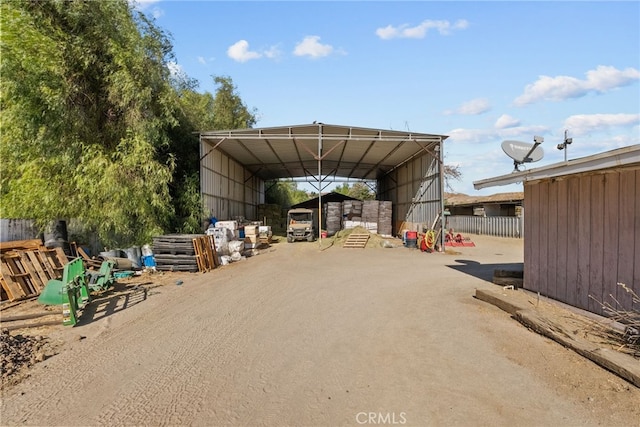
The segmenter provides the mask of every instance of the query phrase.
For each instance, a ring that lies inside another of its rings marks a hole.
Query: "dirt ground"
[[[277,243],[253,257],[206,273],[166,273],[121,280],[115,290],[95,299],[82,315],[80,324],[73,328],[56,325],[14,330],[10,333],[44,337],[48,344],[43,361],[26,368],[3,385],[0,418],[1,425],[251,425],[333,426],[375,424],[425,426],[588,426],[640,426],[640,389],[554,342],[526,329],[502,310],[474,298],[475,289],[501,289],[490,282],[495,268],[513,269],[523,266],[523,241],[470,235],[477,247],[459,247],[447,253],[427,253],[402,247],[399,241],[374,239],[366,249],[346,249],[327,240],[322,250],[317,243]],[[2,318],[42,309],[33,301],[1,311]]]

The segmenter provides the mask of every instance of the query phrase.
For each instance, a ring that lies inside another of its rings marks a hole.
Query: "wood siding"
[[[635,168],[569,176],[561,179],[550,179],[525,184],[525,202],[527,217],[524,226],[524,265],[525,273],[524,288],[598,314],[605,314],[598,301],[616,305],[616,299],[624,309],[640,309],[638,304],[633,305],[631,295],[618,286],[618,282],[624,283],[640,296],[640,169]]]

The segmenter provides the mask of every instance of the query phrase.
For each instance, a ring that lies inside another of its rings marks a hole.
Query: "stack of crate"
[[[261,245],[265,245],[267,246],[271,244],[272,238],[272,233],[271,226],[264,225],[260,225],[259,228],[259,233],[258,240]]]
[[[245,234],[244,242],[244,246],[245,250],[257,249],[260,244],[259,237],[259,225],[244,225],[244,236]]]

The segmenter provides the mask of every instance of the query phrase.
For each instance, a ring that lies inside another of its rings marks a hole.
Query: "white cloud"
[[[320,38],[319,36],[306,36],[302,41],[296,44],[294,51],[294,55],[299,56],[309,56],[313,58],[325,57],[331,54],[334,50],[332,46],[327,44],[322,44],[319,42]]]
[[[380,39],[407,38],[423,39],[426,36],[429,30],[434,29],[438,31],[442,35],[448,35],[454,30],[462,30],[468,28],[468,21],[464,20],[459,20],[452,24],[448,21],[444,20],[426,20],[416,26],[410,27],[407,23],[396,27],[390,25],[376,29],[376,34]]]
[[[131,6],[140,10],[143,10],[147,8],[156,3],[160,2],[160,0],[129,0],[128,2],[130,6]]]
[[[447,140],[447,144],[452,143],[485,143],[489,141],[497,139],[497,132],[493,129],[473,129],[457,128],[445,133],[450,136]]]
[[[496,142],[498,144],[505,139],[515,139],[533,142],[533,135],[543,135],[549,133],[549,128],[542,126],[537,125],[533,126],[520,126],[501,129],[470,129],[460,128],[454,129],[446,133],[449,137],[446,142],[455,144],[462,143],[485,144]]]
[[[488,100],[483,98],[478,98],[463,103],[463,104],[453,111],[448,110],[443,113],[447,115],[453,114],[470,115],[478,115],[486,112],[490,110],[491,106]]]
[[[205,58],[201,56],[198,56],[197,59],[198,62],[202,64],[206,64],[207,62]]]
[[[241,40],[230,46],[227,50],[227,55],[232,59],[238,62],[244,62],[262,57],[263,56],[259,52],[251,51],[249,49],[249,43],[245,40]]]
[[[275,59],[279,58],[282,54],[278,46],[272,46],[264,52],[264,56],[271,59]]]
[[[175,62],[169,62],[168,61],[167,66],[172,77],[181,77],[186,75],[186,74],[181,66]]]
[[[149,12],[153,17],[153,18],[157,19],[164,15],[164,10],[157,7],[153,7],[153,5],[160,2],[160,0],[129,0],[129,5],[135,9],[141,12],[146,12],[147,10],[151,11]]]
[[[572,135],[585,135],[590,133],[606,131],[615,127],[630,127],[640,124],[640,114],[624,114],[602,114],[580,115],[574,115],[567,118],[564,123],[565,128],[569,130]]]
[[[495,124],[495,128],[499,129],[503,129],[516,127],[520,125],[520,120],[514,118],[506,114],[504,114],[498,118]]]
[[[558,76],[554,77],[546,76],[539,76],[537,81],[526,86],[523,94],[518,97],[514,100],[514,105],[521,106],[544,100],[549,101],[560,101],[572,98],[578,98],[586,95],[589,93],[603,93],[614,89],[620,87],[628,85],[640,79],[640,71],[633,68],[628,68],[624,70],[619,70],[611,66],[599,66],[594,70],[590,70],[586,72],[586,79],[582,80],[569,76]]]

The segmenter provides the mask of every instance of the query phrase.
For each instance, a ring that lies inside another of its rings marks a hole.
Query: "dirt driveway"
[[[494,268],[522,263],[523,249],[520,240],[472,236],[476,248],[457,248],[459,254],[428,254],[405,248],[345,249],[337,246],[321,251],[316,243],[279,243],[255,257],[203,274],[182,275],[180,285],[170,276],[164,276],[163,286],[142,285],[116,302],[108,299],[91,309],[93,320],[73,328],[55,327],[50,339],[64,341],[59,354],[33,366],[27,379],[4,390],[0,409],[1,425],[162,425],[249,426],[264,425],[321,426],[384,424],[422,426],[533,426],[640,425],[640,389],[559,345],[524,328],[500,309],[472,298],[476,288],[496,289],[489,281]]]

